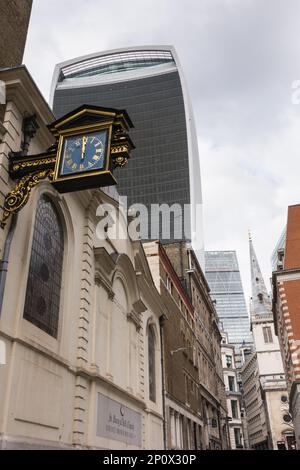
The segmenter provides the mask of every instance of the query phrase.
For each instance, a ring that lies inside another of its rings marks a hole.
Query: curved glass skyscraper
[[[173,48],[168,46],[151,46],[109,51],[77,58],[57,65],[54,74],[51,95],[54,113],[58,117],[82,104],[90,104],[127,110],[135,126],[131,136],[136,148],[128,165],[117,174],[119,194],[128,196],[128,205],[137,204],[144,204],[149,212],[149,230],[142,229],[141,238],[158,238],[163,242],[183,239],[192,240],[192,245],[202,262],[203,256],[202,201],[200,168],[197,141],[193,116],[181,68],[176,54]],[[166,204],[171,207],[175,202],[182,210],[186,204],[186,231],[182,232],[183,225],[176,207],[169,212],[171,223],[171,233],[168,233],[169,220],[168,211],[162,214],[156,209],[150,213],[151,204]]]

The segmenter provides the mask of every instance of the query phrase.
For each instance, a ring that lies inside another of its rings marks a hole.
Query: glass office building
[[[224,330],[228,333],[228,338],[230,343],[236,346],[237,351],[242,346],[247,347],[251,347],[253,343],[252,335],[250,331],[250,323],[246,305],[239,268],[237,257],[235,251],[205,251],[205,262],[206,276],[211,292],[212,297],[216,302],[216,309]]]
[[[116,171],[119,194],[128,197],[128,206],[135,204],[142,204],[148,209],[148,216],[141,212],[142,226],[141,235],[142,239],[159,239],[163,242],[184,239],[191,240],[199,259],[203,264],[202,194],[198,148],[193,116],[182,72],[175,50],[168,46],[150,46],[110,51],[77,58],[57,65],[54,74],[51,95],[54,113],[58,117],[83,104],[89,104],[122,109],[126,109],[135,127],[130,134],[136,147],[132,153],[132,157],[125,168]],[[162,214],[156,205],[167,204],[170,210]],[[184,208],[186,217],[184,222],[183,212]]]
[[[286,236],[287,228],[285,227],[281,234],[281,235],[276,245],[271,257],[272,272],[279,271],[277,270],[283,269],[283,260],[286,242]]]

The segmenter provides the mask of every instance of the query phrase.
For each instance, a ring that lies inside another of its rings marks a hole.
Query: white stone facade
[[[222,333],[222,343],[221,347],[223,372],[225,387],[228,418],[228,427],[230,446],[232,450],[244,448],[245,446],[243,425],[241,411],[242,406],[241,397],[241,393],[239,389],[236,365],[235,360],[235,350],[233,345],[228,344],[228,338],[226,333]]]
[[[250,238],[251,277],[252,281],[251,316],[251,327],[254,341],[255,351],[244,365],[241,372],[244,390],[244,396],[246,408],[249,438],[250,447],[257,449],[267,448],[272,449],[289,448],[289,439],[293,434],[293,428],[290,421],[287,400],[287,388],[281,354],[278,339],[275,334],[273,316],[271,310],[271,302],[260,269],[252,243]]]
[[[0,341],[5,345],[6,365],[0,365],[0,448],[50,448],[161,449],[163,445],[163,411],[162,406],[159,316],[163,313],[159,295],[154,285],[141,243],[127,240],[116,240],[111,237],[101,240],[95,231],[100,220],[96,213],[98,205],[106,202],[115,206],[125,231],[127,222],[124,214],[119,211],[118,203],[105,192],[98,190],[59,195],[46,180],[32,190],[29,202],[19,213],[16,228],[12,239],[0,321]],[[23,317],[24,305],[36,211],[39,198],[46,193],[59,214],[63,229],[64,249],[58,332],[57,338],[51,336]],[[40,127],[30,146],[29,154],[45,151],[53,142],[46,126],[54,117],[25,68],[0,72],[0,79],[7,82],[7,101],[3,121],[6,131],[0,144],[0,188],[1,204],[14,183],[8,176],[8,155],[11,150],[19,151],[22,138],[22,119],[25,114],[36,114]],[[149,400],[148,334],[150,325],[155,335],[155,374],[156,402]],[[0,248],[2,256],[10,225],[9,221],[4,230],[0,229]]]

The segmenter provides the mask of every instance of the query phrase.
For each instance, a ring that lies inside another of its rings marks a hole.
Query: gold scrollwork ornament
[[[1,222],[1,228],[4,228],[7,220],[9,216],[18,212],[25,206],[28,201],[30,194],[31,190],[41,181],[47,178],[52,179],[54,175],[54,170],[47,170],[37,171],[21,178],[21,179],[14,189],[9,193],[7,195],[4,202],[4,210]]]
[[[123,167],[127,164],[128,160],[125,156],[121,155],[116,157],[113,159],[114,166],[117,167]]]

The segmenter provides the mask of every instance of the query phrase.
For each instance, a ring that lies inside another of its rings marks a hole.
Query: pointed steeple
[[[252,293],[250,309],[251,311],[251,315],[259,314],[263,314],[270,315],[271,309],[271,301],[267,291],[266,287],[260,268],[255,251],[253,245],[251,234],[249,233],[250,260],[251,266],[251,275]]]

